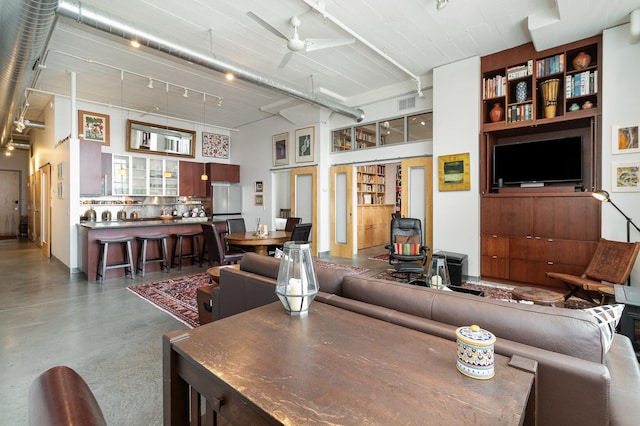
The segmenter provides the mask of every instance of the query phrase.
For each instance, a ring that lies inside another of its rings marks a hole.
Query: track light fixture
[[[223,103],[223,99],[221,98],[219,98],[218,101],[218,107],[222,107]]]
[[[436,10],[439,11],[445,8],[448,3],[448,0],[436,0]]]
[[[184,88],[184,90],[183,97],[188,98],[188,92],[187,88]]]
[[[150,77],[149,80],[147,87],[150,89],[153,89],[154,85],[153,87],[153,81]]]
[[[24,118],[21,117],[16,125],[16,131],[20,133],[22,133],[25,128]]]

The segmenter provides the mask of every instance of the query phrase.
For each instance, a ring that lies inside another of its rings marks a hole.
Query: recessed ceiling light
[[[230,72],[227,72],[225,78],[229,81],[233,81],[235,78],[234,74]]]
[[[130,42],[131,46],[135,48],[139,48],[141,45],[139,41],[135,39],[132,39]]]

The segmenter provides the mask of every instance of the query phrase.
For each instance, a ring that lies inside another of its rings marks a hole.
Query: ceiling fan
[[[284,67],[291,57],[293,53],[303,51],[307,52],[346,45],[354,43],[355,39],[351,38],[343,39],[318,39],[314,38],[300,39],[298,29],[301,23],[298,17],[294,16],[289,21],[293,29],[293,35],[288,37],[274,27],[252,12],[250,11],[246,14],[266,29],[278,37],[287,41],[287,47],[290,51],[283,58],[279,66],[280,68]]]

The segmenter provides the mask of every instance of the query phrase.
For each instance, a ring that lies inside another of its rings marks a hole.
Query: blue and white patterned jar
[[[527,83],[526,81],[522,81],[517,83],[516,88],[516,92],[515,96],[517,102],[524,102],[527,98]]]
[[[457,359],[456,368],[463,374],[469,377],[477,379],[491,379],[494,375],[494,344],[496,340],[495,336],[490,332],[481,328],[476,324],[471,326],[460,327],[456,329],[457,345]]]

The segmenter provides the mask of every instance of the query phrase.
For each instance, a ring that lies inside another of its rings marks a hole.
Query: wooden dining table
[[[266,236],[257,235],[255,231],[249,232],[240,232],[225,234],[225,240],[230,244],[240,246],[254,246],[256,254],[267,255],[268,253],[268,246],[283,244],[285,242],[290,240],[291,236],[291,232],[281,231],[270,231]]]

